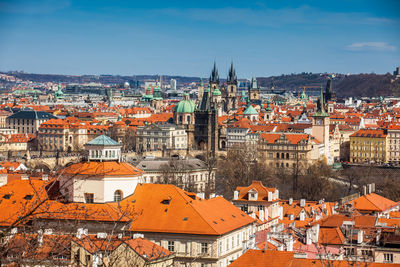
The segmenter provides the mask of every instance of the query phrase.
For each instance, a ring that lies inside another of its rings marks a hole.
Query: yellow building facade
[[[384,130],[368,129],[362,129],[350,135],[350,162],[355,163],[387,163],[387,135]]]

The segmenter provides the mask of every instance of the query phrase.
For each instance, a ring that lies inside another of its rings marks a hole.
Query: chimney
[[[232,199],[237,200],[238,200],[239,195],[239,191],[235,190],[234,193],[234,198]]]
[[[368,193],[367,191],[368,194],[372,193],[372,184],[368,184]]]
[[[289,205],[292,205],[293,203],[293,198],[289,198]]]
[[[375,192],[375,183],[372,183],[371,186],[371,193]]]
[[[268,201],[272,201],[272,193],[270,190],[268,193]]]
[[[273,199],[278,199],[279,197],[279,191],[277,188],[275,191],[275,198]]]
[[[289,214],[289,220],[294,220],[294,215],[293,214]]]
[[[264,215],[266,221],[268,221],[269,214],[267,213],[269,213],[267,208],[265,208]]]
[[[367,188],[364,184],[363,189],[363,195],[366,195],[367,193]]]
[[[197,193],[196,196],[202,199],[206,198],[205,197],[205,193]]]
[[[264,215],[264,210],[260,210],[259,213],[259,218],[263,223],[265,218]]]
[[[38,232],[37,238],[38,240],[39,246],[42,246],[43,244],[43,230],[39,229]]]
[[[293,251],[293,242],[294,244],[292,236],[290,235],[288,239],[284,241],[286,241],[285,243],[287,252],[288,251]]]
[[[305,219],[305,213],[306,212],[302,211],[300,213],[300,221],[304,221]]]
[[[306,200],[305,199],[301,199],[300,202],[300,207],[305,207]]]
[[[43,181],[47,181],[48,179],[48,174],[42,174],[42,179]]]
[[[357,234],[357,243],[359,244],[363,243],[363,230],[359,230]]]
[[[83,232],[84,232],[83,228],[78,228],[77,230],[76,237],[79,239],[83,238],[82,237]]]
[[[310,245],[312,244],[311,233],[312,229],[310,228],[311,229],[307,229],[306,232],[306,245]]]

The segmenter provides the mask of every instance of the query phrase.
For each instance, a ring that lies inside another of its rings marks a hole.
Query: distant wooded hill
[[[333,81],[333,87],[338,96],[344,97],[351,96],[392,96],[390,95],[400,96],[400,80],[394,81],[394,76],[390,74],[381,75],[373,74],[358,74],[354,75],[337,75]],[[320,74],[303,73],[301,74],[296,74],[276,76],[265,78],[259,78],[259,84],[264,87],[271,87],[272,83],[277,88],[282,88],[294,90],[303,88],[303,86],[318,87],[322,85],[325,88],[327,80],[326,75]]]
[[[355,96],[400,96],[400,79],[394,82],[394,76],[390,74],[379,75],[375,74],[364,74],[346,75],[338,74],[333,81],[333,86],[338,96],[342,97]],[[124,76],[114,75],[99,75],[101,76],[89,75],[76,76],[70,75],[36,74],[21,73],[8,73],[23,80],[30,80],[36,82],[52,82],[75,83],[79,83],[98,82],[106,84],[121,84],[130,80],[143,81],[149,79],[156,79],[160,76],[152,75]],[[298,90],[304,87],[318,87],[322,85],[325,89],[327,79],[325,74],[302,73],[300,74],[295,74],[257,78],[259,85],[263,87],[269,88],[273,85],[278,88],[290,90]],[[176,79],[179,84],[194,82],[199,82],[200,77],[168,76],[163,76],[166,81],[169,81],[171,78]]]

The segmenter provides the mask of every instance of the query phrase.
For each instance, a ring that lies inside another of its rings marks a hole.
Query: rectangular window
[[[393,254],[389,253],[384,253],[384,262],[387,263],[392,263],[393,261]]]
[[[92,193],[86,193],[84,194],[85,198],[85,202],[88,203],[94,203],[94,194]]]
[[[206,243],[201,243],[201,253],[203,254],[207,254],[208,252],[208,244]]]
[[[176,251],[175,250],[175,245],[174,241],[168,241],[168,250],[172,252]]]

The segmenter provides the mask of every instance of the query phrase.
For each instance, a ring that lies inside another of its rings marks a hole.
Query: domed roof
[[[180,113],[193,113],[195,109],[195,103],[193,101],[186,99],[181,101],[180,101],[176,107],[175,108],[175,112]]]
[[[258,113],[254,108],[252,105],[249,105],[243,113],[245,115],[258,115]]]

